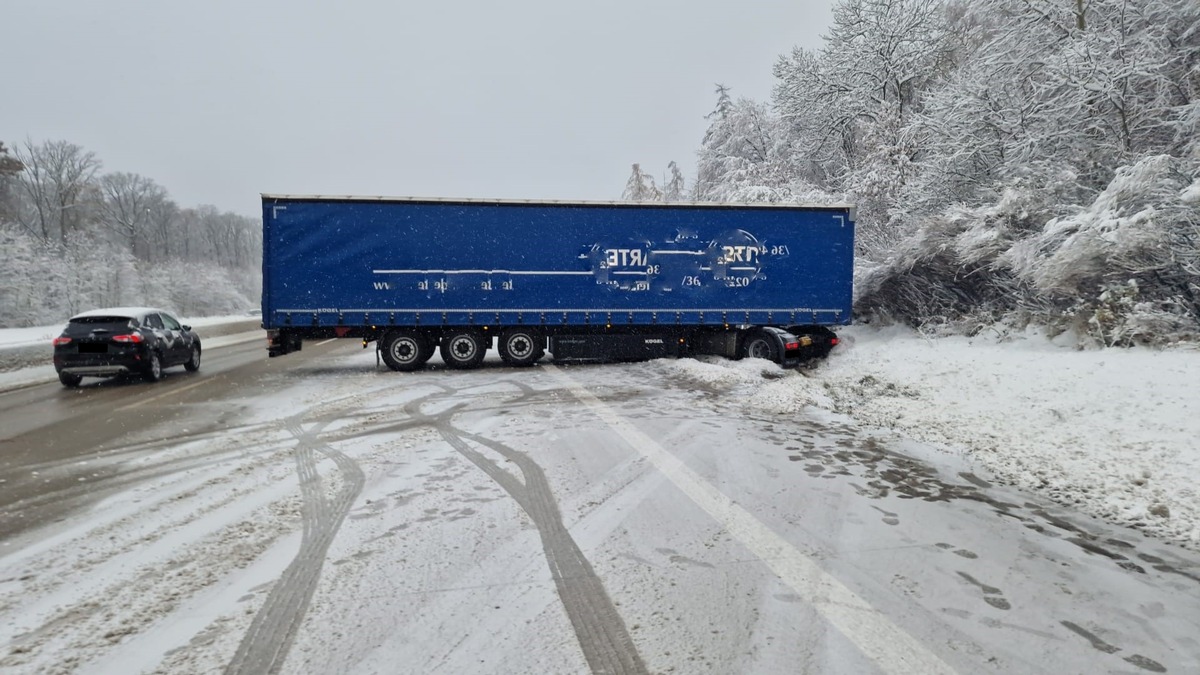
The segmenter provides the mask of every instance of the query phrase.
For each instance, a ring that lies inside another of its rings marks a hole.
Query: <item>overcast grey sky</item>
[[[302,0],[208,0],[200,2],[113,0],[9,0],[4,11],[6,58],[0,61],[0,139],[12,146],[26,140],[67,139],[95,152],[109,170],[145,174],[167,188],[181,206],[204,204],[256,216],[259,192],[567,199],[618,199],[633,161],[660,177],[675,159],[691,179],[697,149],[715,100],[714,83],[725,83],[736,95],[765,100],[771,92],[773,62],[795,45],[817,47],[830,22],[831,0],[613,0],[585,3],[567,0],[391,2],[364,0],[319,3]]]

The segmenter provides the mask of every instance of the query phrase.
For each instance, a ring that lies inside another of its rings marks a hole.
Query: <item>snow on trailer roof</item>
[[[418,197],[331,195],[298,195],[261,193],[262,200],[375,202],[470,204],[515,205],[589,206],[669,208],[674,207],[718,208],[809,209],[850,210],[852,214],[856,209],[855,205],[843,202],[831,203],[792,203],[708,202],[636,202],[626,201],[507,199]]]

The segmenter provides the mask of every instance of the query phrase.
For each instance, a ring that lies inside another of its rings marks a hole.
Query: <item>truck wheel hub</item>
[[[455,356],[464,360],[468,359],[474,355],[476,348],[473,340],[466,338],[457,338],[452,343],[452,351]]]
[[[515,336],[508,341],[508,350],[511,355],[518,357],[525,357],[531,354],[533,350],[532,342],[527,336],[522,335]]]

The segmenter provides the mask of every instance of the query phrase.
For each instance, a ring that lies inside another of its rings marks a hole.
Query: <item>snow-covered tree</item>
[[[150,179],[136,174],[120,172],[107,174],[101,177],[98,182],[100,197],[98,208],[98,220],[102,226],[113,233],[136,258],[150,259],[152,208],[167,200],[167,191]]]
[[[26,206],[18,216],[18,221],[25,229],[45,242],[56,240],[63,245],[71,234],[77,231],[87,222],[88,194],[93,178],[101,167],[101,162],[94,154],[77,145],[64,141],[49,141],[38,145],[27,139],[23,149],[18,149],[16,159],[22,163],[24,170],[18,174],[18,186]]]
[[[668,163],[669,176],[664,185],[662,199],[666,202],[676,202],[684,200],[686,196],[685,181],[684,176],[674,160]]]
[[[928,92],[951,67],[956,43],[946,6],[937,0],[844,0],[834,6],[833,23],[820,51],[797,50],[774,65],[778,83],[773,92],[775,106],[787,124],[787,142],[792,154],[792,172],[827,190],[848,194],[860,207],[860,250],[869,255],[886,253],[901,234],[892,213],[911,174],[909,167],[919,150],[905,132],[908,121],[919,111]]]
[[[101,164],[94,154],[63,140],[36,144],[29,140],[11,157],[0,147],[0,189],[11,188],[6,194],[0,191],[0,249],[5,253],[5,264],[0,266],[0,327],[23,326],[61,319],[76,311],[103,306],[138,304],[164,305],[191,314],[240,311],[256,302],[261,292],[261,225],[257,220],[207,207],[180,209],[152,179],[123,172],[97,176]]]
[[[0,141],[0,222],[11,221],[15,216],[16,202],[14,192],[17,175],[24,169],[24,165],[16,158],[11,155],[4,142]]]
[[[794,51],[775,64],[774,110],[782,119],[766,162],[728,149],[740,104],[727,101],[704,140],[699,186],[766,185],[809,184],[857,203],[861,261],[857,308],[863,314],[965,329],[998,321],[1035,321],[1059,328],[1073,328],[1105,345],[1160,340],[1200,333],[1199,272],[1200,170],[1200,3],[1188,0],[841,0],[822,49]],[[776,195],[758,188],[756,198],[771,199]]]
[[[625,201],[660,201],[663,193],[658,189],[652,176],[641,169],[640,164],[634,163],[632,167],[632,173],[626,184],[622,197]]]
[[[775,165],[777,121],[763,105],[747,99],[730,100],[727,87],[718,87],[718,104],[709,117],[712,121],[702,142],[698,157],[695,197],[698,201],[729,201],[731,194],[748,184],[758,184],[769,188],[785,183],[785,178]]]

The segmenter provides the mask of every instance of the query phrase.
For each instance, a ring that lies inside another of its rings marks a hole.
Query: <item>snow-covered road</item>
[[[478,371],[399,374],[374,369],[374,354],[331,344],[221,375],[222,396],[203,396],[205,379],[129,412],[168,407],[190,419],[220,420],[221,430],[184,434],[167,427],[133,431],[88,457],[45,462],[37,471],[86,475],[82,460],[143,477],[62,521],[3,541],[0,547],[0,670],[16,672],[440,673],[711,672],[1196,672],[1200,661],[1200,555],[1054,505],[1040,496],[1002,487],[968,460],[807,404],[825,390],[809,376],[757,362],[658,361],[646,364],[509,369],[495,362]],[[100,387],[84,393],[96,400],[120,389]]]

